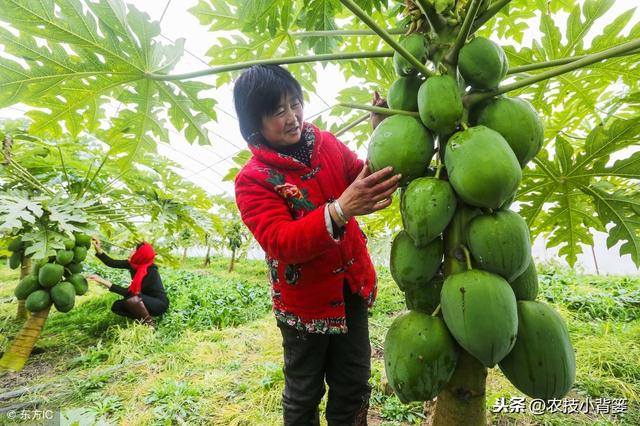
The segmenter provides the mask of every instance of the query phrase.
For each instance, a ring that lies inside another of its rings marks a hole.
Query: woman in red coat
[[[283,338],[285,385],[283,403],[285,425],[319,425],[318,405],[325,391],[325,378],[329,388],[326,414],[329,425],[365,425],[370,391],[370,349],[367,313],[376,296],[376,276],[366,245],[366,238],[354,218],[388,207],[400,179],[389,167],[371,174],[364,163],[332,134],[303,121],[303,99],[301,87],[288,71],[279,66],[259,65],[246,70],[235,83],[234,100],[241,131],[253,155],[235,178],[236,200],[242,219],[266,253],[272,290],[273,309]]]

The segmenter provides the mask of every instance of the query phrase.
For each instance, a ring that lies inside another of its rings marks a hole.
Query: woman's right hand
[[[96,237],[92,237],[92,242],[94,247],[97,254],[101,254],[102,252],[101,244],[100,240]]]
[[[367,163],[362,170],[350,185],[337,200],[347,219],[355,216],[366,215],[385,208],[391,204],[393,194],[397,188],[401,178],[400,174],[392,175],[393,169],[389,166],[371,174]]]
[[[112,286],[112,283],[96,274],[91,274],[84,277],[88,280],[91,280],[108,289]]]

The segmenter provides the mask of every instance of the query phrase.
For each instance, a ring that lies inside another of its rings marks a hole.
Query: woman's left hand
[[[387,116],[383,114],[379,113],[373,113],[373,111],[370,115],[371,124],[374,131],[376,128]],[[372,100],[372,105],[378,107],[389,108],[386,100],[380,96],[378,92],[374,90],[373,102]]]
[[[86,277],[87,280],[92,280],[108,289],[112,286],[112,283],[96,274],[91,274],[87,276]]]

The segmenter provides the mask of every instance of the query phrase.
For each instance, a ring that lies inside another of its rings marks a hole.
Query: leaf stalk
[[[350,10],[396,51],[406,59],[421,73],[426,77],[432,76],[434,74],[430,70],[401,45],[385,30],[381,27],[362,9],[352,0],[340,0],[342,4]]]
[[[449,50],[445,55],[444,61],[449,64],[453,65],[457,65],[459,51],[462,48],[470,34],[470,30],[482,0],[472,0],[462,25],[453,44]]]
[[[287,57],[256,60],[224,65],[198,71],[188,73],[171,75],[163,74],[147,73],[146,77],[152,80],[161,81],[168,81],[185,80],[248,68],[255,65],[265,65],[267,64],[276,65],[317,62],[324,62],[338,60],[362,59],[392,57],[394,51],[388,50],[372,52],[361,52],[339,53],[305,56]]]
[[[418,112],[393,109],[361,104],[345,102],[337,104],[336,106],[340,106],[348,108],[364,110],[385,115],[404,115],[413,117],[418,118],[420,117]]]
[[[524,79],[497,88],[486,92],[471,93],[464,96],[463,101],[466,107],[469,108],[476,104],[492,97],[528,86],[560,75],[590,65],[626,52],[632,51],[640,48],[640,38],[596,53],[587,55],[580,59],[572,62]]]

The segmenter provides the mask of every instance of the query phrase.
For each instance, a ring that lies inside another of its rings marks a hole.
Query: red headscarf
[[[136,250],[129,260],[129,264],[135,271],[135,273],[128,290],[131,294],[136,295],[140,293],[143,279],[147,274],[148,267],[152,265],[154,261],[155,253],[152,246],[144,241]]]

